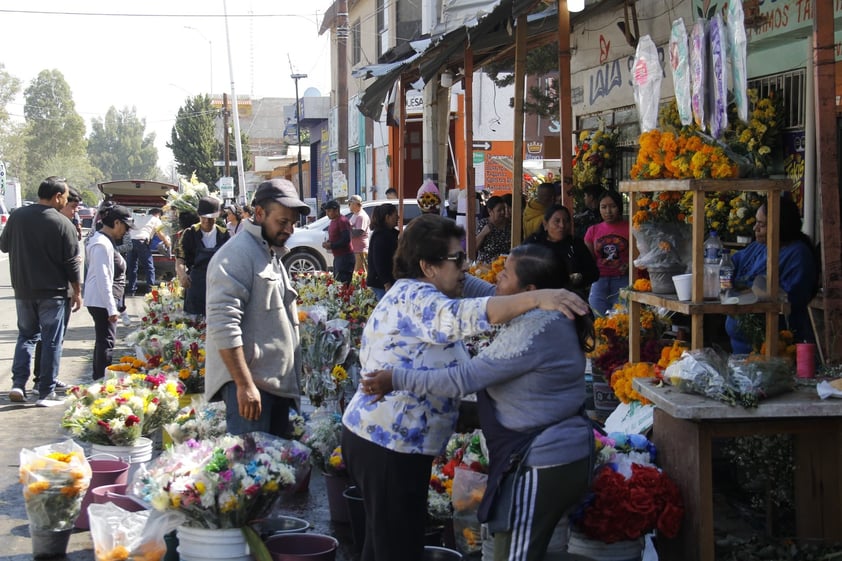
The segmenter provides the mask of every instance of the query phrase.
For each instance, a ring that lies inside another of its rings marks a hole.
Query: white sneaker
[[[125,327],[130,327],[132,322],[130,316],[127,311],[122,311],[121,316],[122,322]]]
[[[10,401],[20,403],[26,401],[26,394],[24,390],[17,387],[13,387],[9,393],[9,397]]]
[[[64,399],[58,397],[56,393],[54,391],[45,398],[39,399],[34,403],[38,407],[51,407],[60,405],[64,404]]]

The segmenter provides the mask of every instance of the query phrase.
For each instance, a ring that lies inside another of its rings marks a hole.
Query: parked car
[[[177,185],[155,181],[137,180],[116,180],[99,183],[98,187],[107,201],[109,200],[126,207],[132,211],[136,218],[144,216],[150,208],[160,208],[164,206],[167,193],[171,190],[179,190]],[[164,281],[172,279],[175,275],[175,259],[165,249],[161,243],[159,251],[153,253],[153,259],[157,280]],[[139,281],[146,277],[139,271],[138,276]]]
[[[6,207],[4,202],[0,199],[0,231],[1,233],[6,224],[10,214],[10,210]]]
[[[322,243],[327,239],[327,232],[330,220],[324,216],[305,226],[297,228],[287,241],[286,246],[290,251],[283,261],[290,274],[304,273],[330,270],[333,264],[333,258],[332,253],[322,247]],[[405,199],[403,203],[404,215],[404,225],[422,213],[415,199]],[[377,206],[387,203],[398,204],[395,200],[383,199],[385,200],[365,201],[362,205],[364,210],[371,216]],[[340,210],[344,216],[348,217],[352,214],[348,206],[342,206]]]
[[[93,227],[93,221],[96,215],[97,209],[92,207],[84,206],[80,205],[77,209],[77,213],[81,222],[82,229],[89,229]]]

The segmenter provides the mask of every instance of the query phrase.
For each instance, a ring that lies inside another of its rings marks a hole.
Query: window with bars
[[[361,57],[361,27],[360,20],[358,19],[352,23],[351,30],[351,64],[354,65],[359,64]]]
[[[758,98],[766,98],[771,91],[776,91],[782,98],[784,111],[782,129],[801,129],[805,126],[806,100],[806,71],[804,68],[778,74],[755,78],[748,81],[748,89],[758,89]]]

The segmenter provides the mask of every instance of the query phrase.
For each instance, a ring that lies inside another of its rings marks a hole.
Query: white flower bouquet
[[[174,443],[179,444],[192,439],[197,440],[213,439],[222,436],[227,433],[226,410],[225,403],[221,401],[196,403],[196,397],[193,404],[181,409],[173,421],[164,427]]]
[[[24,448],[20,453],[19,477],[22,484],[26,510],[31,526],[37,529],[55,531],[72,529],[81,509],[82,500],[90,483],[92,471],[81,447],[70,439],[65,442],[38,447],[32,450]]]
[[[328,319],[327,310],[319,305],[300,311],[300,328],[302,354],[303,386],[304,392],[314,406],[318,407],[327,399],[337,399],[348,378],[347,372],[342,365],[347,358],[350,348],[350,336],[347,319]]]
[[[68,430],[74,438],[86,442],[106,445],[131,446],[142,436],[147,435],[173,419],[178,410],[178,398],[183,392],[183,386],[174,379],[159,375],[132,374],[123,376],[112,376],[89,385],[78,385],[70,388],[61,426]]]
[[[250,433],[239,436],[228,435],[201,441],[190,440],[171,448],[158,457],[148,469],[139,471],[132,483],[131,492],[158,511],[177,510],[187,517],[186,526],[203,528],[241,528],[267,512],[283,490],[295,484],[295,466],[290,463],[297,451],[289,452],[291,442],[263,433]]]
[[[342,428],[341,417],[338,413],[329,411],[324,408],[317,408],[310,416],[306,423],[306,429],[300,441],[311,449],[311,463],[324,473],[328,473],[330,456],[340,443]]]

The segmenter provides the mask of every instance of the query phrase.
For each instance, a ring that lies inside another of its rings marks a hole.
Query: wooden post
[[[473,52],[469,44],[466,40],[464,56],[464,121],[466,180],[465,188],[466,192],[466,252],[472,262],[476,257],[476,207],[475,170],[473,164],[473,75],[474,71],[473,62]]]
[[[833,3],[820,0],[813,0],[812,4],[813,16],[813,55],[815,108],[818,181],[818,202],[820,209],[822,266],[823,276],[822,280],[824,303],[824,346],[827,361],[831,363],[839,362],[842,357],[842,347],[839,343],[838,334],[842,333],[842,226],[840,222],[839,180],[837,168],[836,118],[835,107],[834,10]]]
[[[559,119],[560,125],[559,140],[560,159],[561,167],[560,172],[562,184],[562,202],[570,211],[572,216],[574,212],[574,198],[568,195],[568,191],[573,187],[572,170],[572,117],[570,53],[570,15],[567,5],[567,0],[558,0],[558,37],[559,71],[558,91],[559,99]]]
[[[405,109],[406,105],[405,93],[403,79],[398,82],[398,97],[397,101],[399,113],[398,128],[398,141],[397,156],[396,160],[398,177],[397,189],[398,193],[398,210],[399,222],[398,227],[400,232],[403,227],[404,206],[403,202],[405,194],[405,176],[403,163],[405,156],[406,126],[406,113]]]
[[[527,47],[527,18],[525,14],[517,17],[515,34],[514,99],[513,152],[512,219],[511,242],[513,247],[520,245],[523,237],[522,218],[523,209],[515,206],[521,206],[523,187],[523,151],[525,86]]]

